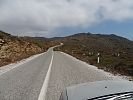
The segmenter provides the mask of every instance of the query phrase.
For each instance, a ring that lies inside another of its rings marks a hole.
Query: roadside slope
[[[6,65],[20,60],[24,58],[26,58],[32,55],[43,52],[43,49],[41,48],[37,45],[31,42],[29,42],[25,40],[25,41],[18,37],[10,35],[10,34],[0,31],[0,66]]]
[[[2,31],[0,31],[0,67],[8,64],[13,63],[17,61],[19,61],[25,58],[27,58],[31,56],[39,53],[46,52],[48,49],[49,48],[58,44],[56,41],[52,42],[52,41],[46,38],[42,37],[25,37],[27,36],[21,37],[13,36],[9,34]]]
[[[59,41],[63,42],[64,45],[61,47],[54,49],[57,50],[62,51],[69,54],[73,56],[90,64],[97,66],[97,67],[102,69],[113,73],[116,74],[118,73],[122,75],[133,76],[133,41],[127,39],[113,34],[109,35],[96,34],[86,33],[77,33],[79,34],[72,35],[67,37],[61,38],[57,41]],[[97,54],[100,53],[100,62],[101,63],[97,64]]]

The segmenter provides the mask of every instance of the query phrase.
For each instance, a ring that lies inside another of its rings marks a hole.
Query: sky
[[[133,0],[0,0],[0,30],[8,32],[14,35],[25,36],[41,36],[48,37],[61,36],[65,36],[81,32],[90,32],[95,33],[110,34],[114,34],[125,37],[131,40],[133,40]]]

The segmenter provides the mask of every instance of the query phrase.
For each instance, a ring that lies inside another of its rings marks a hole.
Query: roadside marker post
[[[98,53],[97,57],[98,56],[97,62],[99,65],[100,61],[100,53]]]

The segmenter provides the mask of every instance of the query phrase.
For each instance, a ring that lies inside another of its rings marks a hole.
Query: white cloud
[[[31,33],[38,32],[44,32],[44,36],[51,36],[54,35],[49,33],[51,33],[58,28],[65,27],[86,27],[95,25],[101,22],[106,20],[123,21],[133,19],[133,0],[0,0],[0,29],[2,29],[12,33],[30,33],[27,35],[35,35]]]

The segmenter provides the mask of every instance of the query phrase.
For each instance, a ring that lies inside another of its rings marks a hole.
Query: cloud
[[[83,27],[81,28],[92,26],[107,20],[110,20],[122,22],[128,20],[132,20],[133,18],[133,0],[55,0],[11,0],[0,0],[0,15],[1,13],[0,20],[0,29],[16,34],[21,35],[32,35],[32,36],[36,33],[45,33],[42,35],[46,36],[50,36],[54,35],[53,32],[57,29],[64,27]]]

